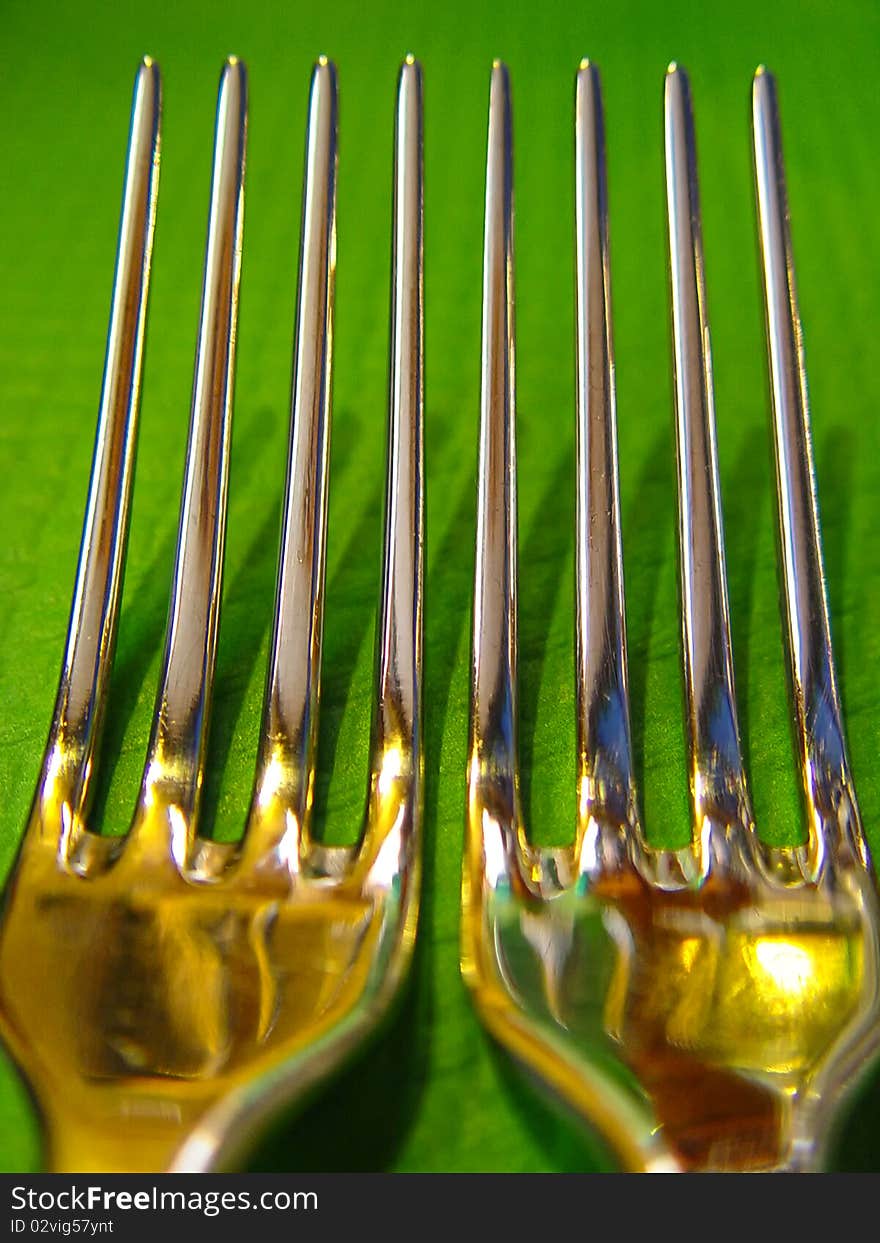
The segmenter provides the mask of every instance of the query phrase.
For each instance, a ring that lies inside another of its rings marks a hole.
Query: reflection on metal
[[[579,715],[578,821],[573,845],[546,851],[529,845],[519,801],[516,735],[516,467],[514,415],[512,122],[507,70],[495,64],[490,96],[484,267],[483,374],[467,828],[463,876],[462,969],[482,1018],[494,1037],[602,1135],[614,1159],[631,1170],[799,1170],[821,1166],[840,1100],[876,1052],[880,1030],[880,912],[846,757],[832,660],[811,466],[800,326],[796,308],[775,96],[770,76],[760,71],[754,86],[755,153],[775,422],[786,607],[809,834],[803,847],[770,848],[756,836],[739,742],[729,627],[708,323],[690,94],[684,71],[672,65],[666,78],[665,127],[675,378],[684,664],[691,761],[692,839],[681,851],[651,848],[641,828],[632,767],[627,684],[603,127],[598,72],[584,62],[576,87],[578,355],[577,668]]]
[[[87,830],[87,788],[107,687],[125,539],[158,165],[159,78],[151,61],[138,72],[101,419],[68,646],[45,762],[0,927],[0,1022],[4,1038],[29,1081],[45,1121],[49,1159],[55,1170],[203,1170],[235,1162],[277,1110],[299,1101],[359,1046],[386,1014],[411,958],[418,908],[423,756],[421,738],[423,471],[422,78],[412,57],[402,67],[397,95],[387,498],[370,779],[363,832],[356,848],[327,848],[309,839],[319,700],[335,249],[337,86],[333,64],[319,61],[311,82],[288,481],[263,734],[249,822],[241,845],[215,843],[197,835],[219,608],[242,232],[246,110],[246,70],[233,57],[221,74],[203,300],[179,538],[161,686],[140,799],[127,837],[101,837]]]

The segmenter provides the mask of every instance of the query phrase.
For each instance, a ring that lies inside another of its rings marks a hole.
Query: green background
[[[522,766],[528,820],[540,842],[564,840],[574,823],[573,540],[573,76],[580,57],[590,55],[603,70],[607,126],[622,499],[635,745],[646,825],[653,837],[678,842],[689,833],[678,648],[673,440],[667,306],[661,107],[663,70],[673,56],[690,70],[695,103],[738,695],[758,827],[776,841],[800,834],[777,600],[764,346],[755,239],[748,102],[751,72],[763,60],[778,72],[836,648],[853,763],[868,833],[880,854],[878,743],[880,433],[876,342],[880,321],[879,7],[871,3],[558,3],[273,3],[45,3],[0,1],[0,481],[0,866],[8,868],[28,809],[54,698],[92,450],[133,72],[144,51],[158,58],[165,78],[162,168],[139,454],[121,629],[96,818],[107,832],[126,827],[139,781],[158,673],[183,464],[201,276],[217,74],[229,51],[248,61],[251,95],[242,296],[225,587],[205,820],[215,833],[235,836],[243,822],[256,752],[284,470],[305,113],[310,63],[321,52],[337,60],[341,90],[336,360],[318,817],[329,839],[352,840],[363,809],[383,486],[393,99],[398,60],[410,49],[424,61],[426,101],[427,494],[425,883],[420,942],[411,990],[384,1038],[297,1119],[285,1122],[254,1158],[255,1169],[542,1170],[592,1168],[591,1149],[528,1089],[481,1033],[458,976],[458,882],[463,823],[478,407],[485,115],[491,58],[501,55],[511,67],[516,142]],[[0,1077],[0,1169],[38,1168],[38,1136],[24,1092],[5,1066]],[[880,1081],[872,1078],[845,1128],[835,1162],[843,1169],[876,1168],[880,1134]]]

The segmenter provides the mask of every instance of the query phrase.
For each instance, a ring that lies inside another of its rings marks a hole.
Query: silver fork
[[[310,837],[321,661],[336,231],[337,84],[334,66],[322,58],[313,71],[309,102],[289,457],[270,660],[253,798],[242,843],[211,842],[197,833],[219,615],[242,238],[247,85],[244,65],[231,57],[220,78],[206,258],[188,449],[163,669],[141,793],[126,837],[100,836],[88,830],[89,799],[116,631],[139,400],[159,158],[160,82],[156,64],[146,59],[136,78],[118,255],[97,440],[65,659],[50,735],[29,821],[6,896],[0,939],[0,1022],[2,1033],[37,1100],[55,1170],[202,1170],[237,1162],[272,1114],[301,1099],[358,1049],[388,1012],[409,963],[417,920],[422,792],[421,707],[423,518],[422,70],[410,57],[400,71],[396,116],[387,491],[370,772],[364,828],[355,848],[325,847]]]
[[[665,83],[666,172],[673,326],[684,670],[689,740],[692,841],[680,851],[652,847],[642,831],[636,795],[629,724],[611,326],[604,132],[598,71],[584,61],[576,84],[577,386],[577,574],[578,812],[575,842],[561,849],[537,849],[529,843],[519,799],[516,730],[516,471],[514,405],[512,127],[508,71],[496,63],[491,80],[485,226],[482,403],[474,620],[471,740],[463,885],[462,970],[486,1027],[516,1058],[601,1135],[617,1162],[632,1170],[803,1170],[820,1167],[843,1098],[876,1054],[880,1029],[880,909],[846,753],[832,654],[813,475],[801,328],[796,300],[775,88],[771,75],[759,70],[753,88],[754,149],[777,469],[781,559],[796,738],[806,810],[806,841],[798,847],[768,847],[756,835],[740,746],[734,690],[692,109],[687,77],[671,65]]]

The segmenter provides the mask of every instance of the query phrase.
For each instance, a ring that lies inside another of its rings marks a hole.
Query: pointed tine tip
[[[508,69],[505,63],[497,59],[493,63],[490,85],[490,125],[493,116],[499,115],[499,119],[505,118],[505,129],[510,113],[510,82]]]
[[[575,103],[576,107],[576,125],[586,124],[591,127],[595,126],[596,118],[602,114],[602,88],[600,71],[597,64],[584,57],[580,63],[576,77]]]
[[[422,66],[420,62],[412,53],[408,53],[401,64],[398,78],[399,88],[401,92],[412,86],[416,87],[421,84],[422,76]]]
[[[492,71],[491,80],[493,90],[502,88],[505,92],[509,91],[509,71],[507,66],[500,58],[494,58],[492,65]]]
[[[686,145],[693,142],[693,108],[690,84],[687,72],[676,62],[672,62],[667,71],[664,83],[664,109],[667,131],[667,142],[673,133],[684,139]]]
[[[150,55],[144,55],[139,63],[135,78],[135,97],[150,98],[152,105],[151,111],[158,115],[161,105],[161,75],[158,63]]]
[[[219,106],[224,107],[229,111],[239,110],[243,118],[247,110],[247,85],[248,81],[246,65],[242,60],[233,55],[229,55],[224,62],[220,77],[219,90]]]
[[[310,80],[309,103],[309,131],[315,126],[316,130],[327,124],[333,136],[332,143],[334,147],[337,122],[338,80],[335,63],[322,54],[315,62]]]
[[[600,89],[601,83],[601,78],[598,65],[593,61],[586,57],[581,59],[577,72],[577,83],[579,87],[584,87],[591,86],[595,90]]]
[[[311,88],[314,95],[329,91],[335,96],[337,88],[337,71],[335,63],[325,55],[320,55],[314,63],[311,78]]]
[[[671,61],[667,68],[665,76],[665,92],[667,99],[674,98],[680,98],[689,94],[690,90],[689,78],[685,69],[676,61]]]
[[[760,65],[756,71],[753,78],[752,93],[753,105],[755,109],[763,108],[768,106],[775,107],[776,99],[776,78],[764,65]]]
[[[685,114],[691,112],[691,91],[689,77],[685,69],[677,61],[671,61],[667,69],[664,82],[664,97],[666,109]]]
[[[312,151],[312,137],[318,143],[313,152],[317,159],[323,144],[318,139],[319,134],[324,134],[328,147],[326,152],[331,166],[322,174],[317,166],[311,171],[322,177],[331,176],[335,161],[338,107],[338,88],[336,67],[333,61],[322,55],[314,63],[310,80],[307,129],[307,148]]]
[[[248,77],[245,63],[233,55],[225,59],[221,73],[218,90],[216,120],[218,141],[223,140],[235,133],[239,136],[236,145],[237,159],[243,167],[247,125],[248,103]]]

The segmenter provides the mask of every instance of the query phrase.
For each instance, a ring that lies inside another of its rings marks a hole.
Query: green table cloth
[[[834,635],[855,776],[869,839],[880,854],[880,630],[880,543],[880,388],[875,353],[880,321],[879,9],[867,0],[706,3],[588,5],[452,0],[434,4],[147,2],[3,0],[0,10],[0,154],[0,867],[8,871],[29,806],[54,699],[94,436],[133,72],[144,51],[158,58],[165,78],[162,165],[139,454],[116,671],[94,819],[105,831],[123,831],[133,808],[152,715],[176,530],[200,290],[217,74],[228,51],[244,57],[251,75],[242,298],[225,584],[204,827],[225,838],[241,831],[252,780],[270,620],[286,448],[305,113],[310,64],[320,52],[335,58],[341,79],[336,353],[318,822],[329,841],[352,841],[360,824],[365,786],[384,470],[393,102],[398,61],[410,49],[424,62],[426,99],[426,822],[421,935],[410,989],[383,1038],[297,1118],[284,1121],[253,1158],[253,1169],[538,1170],[598,1169],[595,1148],[542,1101],[489,1044],[472,1012],[458,973],[458,887],[463,825],[480,359],[481,265],[486,113],[490,60],[501,55],[511,67],[516,145],[521,736],[524,801],[536,841],[564,841],[574,826],[573,525],[574,506],[573,81],[585,54],[602,68],[606,109],[622,501],[634,734],[645,824],[655,841],[683,842],[688,831],[675,549],[675,475],[666,273],[661,105],[663,71],[672,56],[690,69],[695,105],[735,659],[742,726],[758,827],[772,841],[796,840],[801,831],[776,587],[773,480],[753,198],[748,100],[752,70],[763,60],[777,72],[812,400],[814,440]],[[39,1169],[39,1136],[26,1092],[5,1062],[0,1069],[0,1170]],[[834,1162],[841,1169],[876,1169],[880,1147],[880,1080],[871,1077],[843,1129]]]

